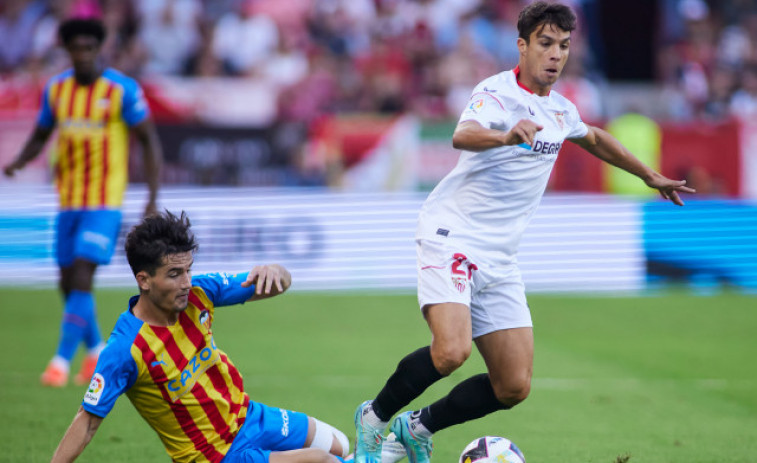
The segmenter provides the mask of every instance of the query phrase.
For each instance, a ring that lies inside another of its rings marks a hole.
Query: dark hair
[[[571,8],[563,4],[538,1],[527,6],[520,12],[517,25],[519,36],[528,42],[532,33],[540,26],[553,25],[562,30],[568,32],[573,31],[576,27],[576,17]]]
[[[134,275],[142,271],[147,271],[150,275],[154,275],[157,268],[163,264],[163,258],[168,255],[189,252],[195,252],[198,248],[194,236],[190,230],[191,224],[186,214],[183,210],[179,217],[168,211],[144,218],[138,225],[134,226],[128,234],[125,241],[125,250],[128,262]]]
[[[64,46],[68,45],[76,36],[91,36],[97,39],[98,44],[102,44],[106,35],[106,30],[103,23],[99,19],[91,18],[74,18],[65,21],[59,25],[58,34]]]

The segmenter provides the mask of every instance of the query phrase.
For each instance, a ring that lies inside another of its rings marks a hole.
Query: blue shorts
[[[107,210],[72,210],[59,212],[56,222],[56,254],[58,265],[62,267],[69,267],[77,257],[99,265],[109,263],[114,251],[120,229],[122,214],[120,210]]]
[[[303,448],[307,437],[308,425],[308,415],[301,413],[268,406],[263,404],[250,401],[245,421],[234,440],[222,463],[268,463],[271,451],[282,451],[299,449]]]

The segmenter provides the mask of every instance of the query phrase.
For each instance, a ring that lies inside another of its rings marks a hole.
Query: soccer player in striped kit
[[[268,406],[251,400],[245,391],[242,376],[214,339],[212,329],[217,307],[239,304],[279,295],[291,285],[291,274],[280,265],[256,265],[250,272],[234,275],[219,273],[191,276],[191,270],[196,246],[186,214],[179,216],[167,212],[146,217],[128,233],[125,245],[127,257],[139,289],[139,295],[130,298],[126,311],[121,314],[101,355],[82,405],[54,454],[52,462],[72,462],[84,449],[121,394],[126,394],[138,412],[158,434],[173,462],[272,463],[342,463],[349,450],[349,442],[344,434],[329,425],[302,413]]]
[[[149,197],[144,214],[155,213],[159,174],[162,155],[159,141],[140,87],[134,80],[113,69],[100,67],[98,55],[106,33],[103,24],[97,19],[72,19],[60,24],[59,37],[70,57],[73,67],[51,78],[46,86],[36,127],[17,158],[3,169],[6,176],[11,177],[39,154],[53,131],[58,128],[54,167],[60,210],[56,220],[56,256],[60,271],[60,287],[65,303],[57,352],[41,376],[43,386],[61,387],[67,384],[70,362],[82,340],[88,351],[80,370],[74,379],[77,384],[88,384],[103,345],[96,317],[95,303],[92,292],[93,278],[98,265],[107,264],[112,257],[122,218],[120,208],[128,180],[128,143],[129,129],[135,134],[142,147]]]
[[[462,150],[457,166],[436,186],[421,209],[416,233],[419,306],[432,334],[430,346],[422,347],[404,357],[375,398],[359,405],[355,415],[357,437],[355,455],[356,463],[380,463],[386,425],[398,412],[432,385],[460,367],[470,355],[474,341],[489,370],[461,381],[444,397],[422,409],[397,414],[390,428],[407,451],[410,463],[428,463],[431,458],[433,433],[500,410],[510,409],[527,398],[530,391],[534,348],[532,321],[517,261],[519,241],[538,205],[563,142],[568,139],[600,159],[634,174],[676,205],[683,205],[678,192],[694,193],[684,182],[668,179],[642,163],[606,131],[583,123],[574,104],[551,89],[568,59],[572,31],[576,25],[576,17],[568,6],[540,1],[528,4],[519,14],[517,46],[520,53],[518,66],[483,80],[475,88],[452,137],[453,147]]]

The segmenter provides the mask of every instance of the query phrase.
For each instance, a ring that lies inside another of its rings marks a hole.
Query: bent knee
[[[514,406],[524,401],[529,396],[531,387],[530,379],[524,379],[519,381],[508,381],[507,383],[499,385],[493,385],[495,395],[498,401],[509,408]]]
[[[441,348],[436,348],[432,347],[432,359],[434,366],[440,374],[447,376],[460,367],[471,355],[471,344],[467,345],[459,346],[449,346]]]

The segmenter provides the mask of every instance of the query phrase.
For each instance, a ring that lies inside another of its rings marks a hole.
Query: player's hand
[[[533,146],[536,133],[542,130],[543,126],[536,123],[528,119],[521,119],[506,135],[508,139],[507,145],[517,145],[521,143],[526,143]]]
[[[695,189],[685,186],[686,182],[685,180],[673,180],[663,176],[660,174],[656,173],[644,181],[649,187],[657,189],[660,193],[661,197],[674,203],[679,206],[683,206],[684,202],[680,199],[679,192],[690,193],[696,193]]]
[[[277,264],[255,266],[249,273],[246,281],[242,283],[242,287],[249,287],[254,284],[255,286],[255,295],[258,296],[272,295],[284,292],[291,285],[291,276],[285,268]]]

